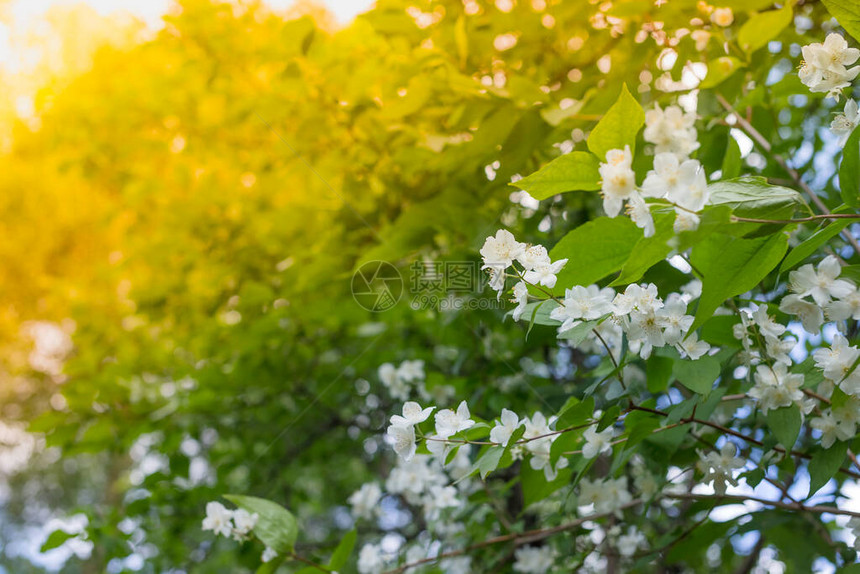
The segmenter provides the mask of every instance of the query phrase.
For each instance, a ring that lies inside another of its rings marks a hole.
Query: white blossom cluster
[[[800,79],[813,93],[826,93],[828,97],[838,99],[843,89],[850,86],[860,71],[860,65],[848,68],[860,58],[860,50],[848,47],[847,41],[840,35],[836,33],[830,33],[823,43],[813,43],[802,47],[803,62],[798,73]]]
[[[632,168],[632,154],[630,148],[609,150],[599,167],[604,210],[609,217],[617,217],[626,201],[628,214],[637,226],[643,229],[646,237],[654,236],[655,230],[653,217],[645,198],[665,199],[674,206],[676,217],[674,228],[676,232],[697,229],[700,220],[698,214],[708,202],[707,178],[701,163],[688,157],[699,145],[694,125],[696,116],[674,105],[662,110],[658,105],[646,113],[645,140],[655,145],[653,169],[649,171],[641,187],[637,186],[635,173]]]
[[[649,357],[653,349],[670,345],[675,347],[682,356],[696,360],[710,351],[710,345],[704,341],[700,341],[696,333],[689,332],[695,317],[686,313],[688,303],[701,289],[695,285],[690,286],[687,293],[671,293],[665,301],[659,297],[655,284],[629,284],[623,293],[616,293],[611,287],[601,288],[594,285],[588,287],[576,286],[567,290],[561,305],[552,310],[550,317],[562,323],[558,330],[561,335],[585,321],[607,318],[595,330],[607,343],[610,348],[620,348],[622,335],[626,335],[630,349],[644,359]]]
[[[718,452],[698,452],[700,459],[697,465],[705,477],[701,480],[705,483],[713,482],[713,487],[716,494],[721,495],[726,494],[727,484],[737,487],[738,483],[734,476],[736,471],[744,467],[746,463],[742,458],[736,457],[737,448],[732,442],[725,442]]]
[[[628,488],[628,480],[625,475],[615,479],[607,478],[591,480],[583,478],[580,483],[580,492],[578,500],[580,511],[587,514],[589,509],[593,508],[593,512],[598,514],[613,513],[620,518],[622,507],[632,502],[633,498]]]
[[[593,329],[597,334],[588,335],[595,340],[598,336],[620,348],[621,335],[626,335],[631,349],[643,358],[649,357],[653,348],[674,345],[682,356],[697,359],[710,351],[710,346],[688,330],[695,319],[686,313],[688,303],[701,293],[701,283],[697,280],[686,287],[683,293],[671,293],[665,301],[659,297],[655,284],[640,285],[631,284],[621,294],[608,287],[602,288],[595,285],[566,288],[564,299],[550,312],[550,318],[562,322],[558,330],[560,336],[585,321],[607,319]],[[546,249],[540,245],[529,247],[517,241],[511,233],[500,229],[495,235],[487,238],[481,251],[485,268],[490,270],[495,289],[501,293],[504,288],[504,272],[511,263],[531,251],[546,254]],[[527,308],[530,297],[527,285],[536,278],[526,274],[514,287],[512,301],[518,304],[512,313],[514,319],[519,320]],[[564,259],[548,265],[559,266],[568,260]],[[554,274],[550,285],[556,283]],[[497,283],[495,278],[500,276],[502,280]]]
[[[448,454],[448,450],[439,450],[431,455],[414,453],[414,449],[407,449],[408,458],[399,452],[398,462],[385,481],[384,490],[376,483],[367,483],[349,497],[354,519],[370,519],[381,516],[380,501],[387,495],[402,497],[407,503],[421,510],[425,523],[435,537],[435,543],[417,543],[405,551],[406,562],[412,562],[427,558],[435,544],[441,544],[448,549],[458,549],[458,539],[462,534],[463,525],[452,512],[464,507],[466,498],[474,490],[474,484],[467,477],[472,467],[470,456],[471,446],[467,444],[460,446],[449,462],[445,463]],[[394,556],[384,551],[381,544],[369,543],[364,545],[359,553],[358,568],[362,574],[375,574],[393,565]],[[421,409],[416,403],[404,405],[403,415],[392,416],[392,428],[413,427],[428,417],[434,408]],[[468,556],[445,561],[446,571],[470,573],[470,562]],[[437,425],[441,414],[441,423],[444,435],[446,423],[458,428],[463,425],[451,420],[458,417],[457,412],[452,411],[450,416],[441,411],[437,415]],[[468,408],[463,402],[459,410],[460,415],[468,419]]]
[[[234,538],[236,540],[244,540],[253,529],[260,517],[255,513],[252,514],[243,509],[230,510],[223,506],[220,502],[208,502],[206,508],[206,516],[202,522],[202,530],[212,530],[216,535],[221,535]]]
[[[484,264],[482,268],[490,273],[490,287],[497,291],[499,298],[505,289],[505,281],[508,269],[517,261],[522,267],[522,271],[514,268],[515,274],[522,280],[513,288],[514,296],[519,300],[527,301],[528,295],[526,283],[543,286],[551,289],[556,285],[557,274],[567,262],[567,258],[552,262],[544,245],[531,246],[517,241],[508,230],[498,230],[496,234],[487,238],[480,251]],[[518,313],[514,319],[520,318]]]

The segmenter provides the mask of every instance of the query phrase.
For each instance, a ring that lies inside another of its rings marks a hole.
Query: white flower
[[[424,366],[424,360],[411,360],[413,361],[406,360],[401,363],[397,370],[397,374],[403,381],[411,382],[425,379]]]
[[[470,417],[470,413],[466,401],[461,401],[456,412],[450,409],[446,409],[438,412],[435,418],[435,426],[437,435],[441,438],[447,438],[452,435],[472,427],[475,423]]]
[[[550,318],[563,322],[558,332],[566,331],[574,326],[581,320],[595,320],[613,311],[612,301],[616,293],[610,288],[601,289],[596,285],[591,285],[587,287],[575,286],[566,290],[563,306],[557,307],[551,311]]]
[[[603,453],[610,453],[612,449],[613,428],[610,426],[599,433],[593,425],[584,431],[583,437],[586,441],[582,449],[582,454],[584,458],[589,459],[594,458]]]
[[[681,340],[676,346],[682,357],[686,357],[692,360],[696,360],[706,354],[710,351],[710,345],[705,341],[699,341],[697,333],[694,332],[689,334],[686,338]]]
[[[384,570],[385,566],[385,560],[382,554],[381,546],[372,544],[365,544],[360,551],[357,565],[358,569],[361,574],[378,574]]]
[[[848,294],[842,297],[838,300],[825,305],[825,309],[827,313],[828,318],[834,321],[840,321],[852,318],[856,320],[860,319],[860,292],[855,288]]]
[[[212,530],[216,535],[230,536],[233,530],[233,511],[228,509],[218,502],[209,502],[206,506],[206,516],[202,522],[202,530]]]
[[[654,169],[648,172],[642,186],[642,194],[647,197],[660,198],[666,197],[670,192],[674,192],[679,183],[681,177],[680,168],[680,162],[678,158],[674,153],[666,152],[656,153],[653,163]]]
[[[634,191],[628,198],[627,212],[633,222],[644,231],[644,237],[652,237],[655,232],[655,226],[653,218],[648,205],[642,198],[639,193]]]
[[[860,518],[856,517],[853,517],[848,521],[847,526],[855,537],[853,544],[855,550],[860,550]]]
[[[245,510],[240,508],[233,512],[233,517],[235,525],[233,532],[233,536],[238,540],[243,539],[255,526],[259,518],[257,513],[252,514]]]
[[[393,440],[393,447],[395,451],[403,460],[408,461],[412,459],[416,452],[415,435],[414,427],[411,425],[402,426],[398,425],[390,425],[387,430],[387,435]]]
[[[667,344],[673,345],[680,342],[684,333],[686,333],[692,325],[694,317],[686,314],[687,306],[686,302],[676,294],[672,294],[675,296],[670,296],[663,307],[656,312],[657,319],[664,330],[664,338]]]
[[[522,423],[516,413],[503,407],[499,421],[497,421],[495,427],[490,432],[490,440],[495,443],[502,445],[506,445],[515,431]]]
[[[811,419],[810,424],[811,427],[818,430],[822,433],[821,440],[822,447],[826,449],[833,445],[838,440],[849,440],[856,434],[856,427],[853,422],[845,423],[834,417],[832,412],[828,411],[823,413],[821,417]]]
[[[726,493],[727,483],[737,487],[737,481],[733,476],[735,470],[745,467],[745,461],[741,458],[736,458],[737,448],[732,442],[726,442],[721,448],[719,453],[711,452],[706,455],[699,451],[700,460],[698,464],[700,470],[704,473],[703,482],[707,483],[713,481],[713,487],[716,494],[721,495]]]
[[[560,470],[567,467],[569,463],[568,459],[560,456],[554,468],[551,463],[551,441],[545,441],[542,439],[528,444],[529,450],[532,456],[529,462],[532,470],[543,470],[545,479],[548,483],[554,481],[557,477]]]
[[[634,526],[630,526],[626,534],[619,536],[617,542],[617,548],[620,555],[628,557],[633,556],[641,545],[645,542],[645,536]]]
[[[672,153],[680,160],[686,159],[690,154],[700,146],[697,140],[697,134],[694,126],[696,118],[694,114],[684,112],[680,107],[673,105],[663,110],[658,106],[646,112],[644,136],[644,140],[655,145],[655,154]]]
[[[614,480],[610,478],[602,480],[598,479],[594,481],[584,478],[580,481],[580,493],[578,502],[579,506],[586,506],[593,505],[595,513],[615,512],[616,516],[621,516],[620,508],[633,500],[631,495],[627,488],[627,477],[623,476]]]
[[[684,209],[676,208],[676,214],[702,211],[708,199],[707,180],[704,169],[697,160],[687,160],[680,165],[677,185],[668,190],[668,199]]]
[[[348,501],[352,507],[352,515],[358,519],[370,519],[382,495],[382,491],[378,484],[374,483],[364,483],[360,489],[356,491],[349,497]]]
[[[389,392],[392,398],[399,400],[406,400],[409,396],[409,387],[399,374],[397,369],[390,363],[385,363],[379,366],[378,373],[379,379]]]
[[[555,560],[555,550],[550,546],[535,547],[531,546],[525,546],[515,550],[515,562],[512,570],[525,574],[544,574],[552,568]]]
[[[432,521],[438,519],[441,511],[447,508],[455,508],[460,507],[463,503],[458,497],[458,492],[456,488],[452,486],[433,485],[424,500],[424,513],[427,519]]]
[[[427,419],[436,407],[428,407],[422,410],[418,402],[410,401],[404,404],[402,411],[402,416],[398,415],[394,415],[390,417],[390,424],[396,426],[410,426],[419,424]]]
[[[277,558],[278,554],[275,550],[267,546],[266,546],[261,556],[261,561],[264,563],[268,563]]]
[[[652,313],[663,306],[663,302],[659,298],[656,285],[652,283],[644,287],[639,285],[633,284],[628,285],[623,294],[616,295],[612,303],[614,313],[619,316],[628,315],[634,310],[644,313]]]
[[[823,306],[831,301],[831,298],[840,298],[848,296],[855,288],[851,282],[845,280],[837,279],[841,272],[841,267],[837,259],[830,254],[820,262],[816,273],[811,264],[807,264],[794,271],[790,272],[789,277],[790,289],[801,297],[810,295],[819,306]]]
[[[624,150],[617,149],[609,150],[606,154],[606,163],[600,163],[599,170],[602,180],[603,209],[609,217],[615,217],[620,213],[624,200],[629,198],[636,188],[635,174],[632,169],[632,154],[629,146],[625,146]]]
[[[830,128],[833,133],[841,137],[843,143],[860,123],[860,110],[857,101],[849,98],[846,102],[843,113],[837,115],[831,123]]]
[[[760,304],[751,315],[751,316],[762,334],[767,337],[780,337],[786,330],[785,326],[774,321],[772,317],[767,314],[768,309],[766,305]]]
[[[568,259],[563,259],[549,263],[542,263],[537,265],[531,270],[525,272],[522,279],[531,284],[539,284],[551,289],[556,285],[557,279],[557,275],[568,261]]]
[[[539,410],[531,418],[526,418],[522,421],[525,426],[523,437],[531,442],[526,443],[529,450],[536,448],[535,444],[539,442],[538,437],[551,438],[545,436],[552,433],[546,418]]]
[[[497,300],[500,299],[502,291],[505,289],[506,271],[506,267],[496,266],[485,266],[485,268],[489,274],[489,287],[497,292]]]
[[[849,87],[860,71],[860,65],[852,68],[847,67],[856,62],[860,54],[860,49],[850,48],[843,37],[836,33],[830,33],[823,43],[813,43],[802,48],[803,60],[798,75],[802,82],[809,87],[811,92],[826,93],[830,97],[838,98],[843,88]]]
[[[789,406],[796,401],[801,401],[804,395],[800,388],[805,380],[802,374],[789,373],[785,364],[777,363],[772,367],[765,365],[759,365],[754,373],[755,384],[748,394],[759,401],[759,406],[764,413],[779,408]]]
[[[500,229],[495,236],[488,237],[480,251],[486,268],[506,268],[510,266],[514,260],[521,256],[527,247],[516,240],[512,233],[506,230]]]
[[[813,351],[813,358],[817,367],[823,370],[824,376],[835,383],[839,383],[840,388],[848,394],[856,394],[860,385],[860,371],[856,370],[849,375],[849,371],[860,357],[860,349],[854,346],[849,345],[847,339],[837,332],[829,349],[825,347],[819,348]]]
[[[522,264],[525,270],[528,271],[542,265],[549,265],[551,261],[546,249],[543,245],[535,245],[527,248],[516,258],[518,262]]]
[[[528,288],[525,282],[520,281],[512,288],[513,295],[512,302],[517,303],[517,307],[512,311],[512,316],[515,321],[519,320],[525,310],[528,303]]]
[[[818,334],[823,323],[824,319],[822,309],[818,305],[804,300],[798,295],[791,294],[784,297],[781,302],[779,308],[784,313],[799,316],[803,329],[812,334]]]

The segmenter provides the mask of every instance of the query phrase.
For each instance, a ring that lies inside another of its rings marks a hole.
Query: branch
[[[797,171],[793,168],[779,155],[773,152],[770,142],[752,126],[750,122],[735,110],[727,100],[720,94],[716,93],[716,98],[726,111],[733,114],[739,126],[789,175],[796,185],[800,187],[823,213],[830,215],[830,211],[818,195],[802,179]],[[860,246],[849,230],[842,230],[842,235],[851,246],[856,254],[860,254]]]
[[[795,511],[803,511],[818,514],[826,514],[843,515],[860,518],[860,513],[842,509],[837,507],[816,505],[810,506],[805,505],[799,502],[791,503],[766,499],[757,497],[742,495],[732,495],[728,494],[718,495],[697,494],[689,493],[664,493],[662,496],[669,499],[698,500],[732,501],[742,503],[748,501],[757,502],[764,505]]]

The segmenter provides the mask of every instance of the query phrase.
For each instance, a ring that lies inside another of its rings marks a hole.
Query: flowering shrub
[[[91,547],[63,565],[73,571],[352,573],[857,572],[860,531],[857,482],[860,477],[860,327],[860,114],[855,96],[860,68],[860,13],[851,0],[686,2],[681,0],[385,2],[337,32],[306,19],[285,20],[252,3],[183,0],[158,35],[128,53],[106,51],[67,92],[58,82],[39,99],[39,121],[16,142],[7,169],[49,173],[53,187],[100,189],[92,215],[73,201],[60,210],[94,235],[101,220],[115,222],[109,234],[79,237],[81,246],[108,245],[95,263],[71,267],[62,289],[10,287],[0,326],[35,307],[54,310],[63,345],[36,344],[50,360],[18,350],[35,372],[14,393],[40,388],[20,417],[39,412],[29,430],[45,435],[44,473],[11,496],[10,523],[33,521],[29,506],[86,515],[74,532],[57,529],[41,544],[45,553],[65,544]],[[0,261],[10,277],[41,264],[52,275],[71,226],[57,223],[44,249]],[[386,268],[379,307],[354,300],[357,270]],[[4,204],[12,236],[32,238],[24,212],[41,216],[54,195],[41,202]],[[441,299],[482,305],[409,305],[394,287],[416,297],[433,288]],[[92,102],[115,102],[129,113],[93,117]],[[451,269],[479,284],[437,285]]]

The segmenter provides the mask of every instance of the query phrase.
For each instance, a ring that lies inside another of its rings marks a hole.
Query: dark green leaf
[[[754,289],[781,260],[787,248],[787,237],[782,232],[769,237],[746,239],[717,234],[703,241],[693,248],[691,259],[693,266],[703,274],[703,287],[691,332],[704,323],[725,300]]]
[[[793,448],[799,434],[802,422],[802,415],[797,405],[793,405],[777,409],[772,409],[767,412],[767,418],[768,424],[778,440],[788,451]]]
[[[642,231],[626,217],[609,218],[601,217],[584,224],[572,230],[560,240],[550,252],[552,260],[568,258],[570,262],[558,273],[558,287],[568,288],[577,285],[589,285],[620,269],[628,259],[635,245],[642,237]]]
[[[809,464],[810,484],[808,497],[812,496],[830,480],[839,470],[846,456],[846,445],[840,442],[835,442],[830,448],[817,451],[812,457]]]
[[[687,388],[702,395],[708,395],[713,388],[713,384],[719,376],[720,372],[720,365],[718,361],[711,356],[705,356],[695,361],[685,360],[681,360],[675,361],[673,372],[674,377]]]

